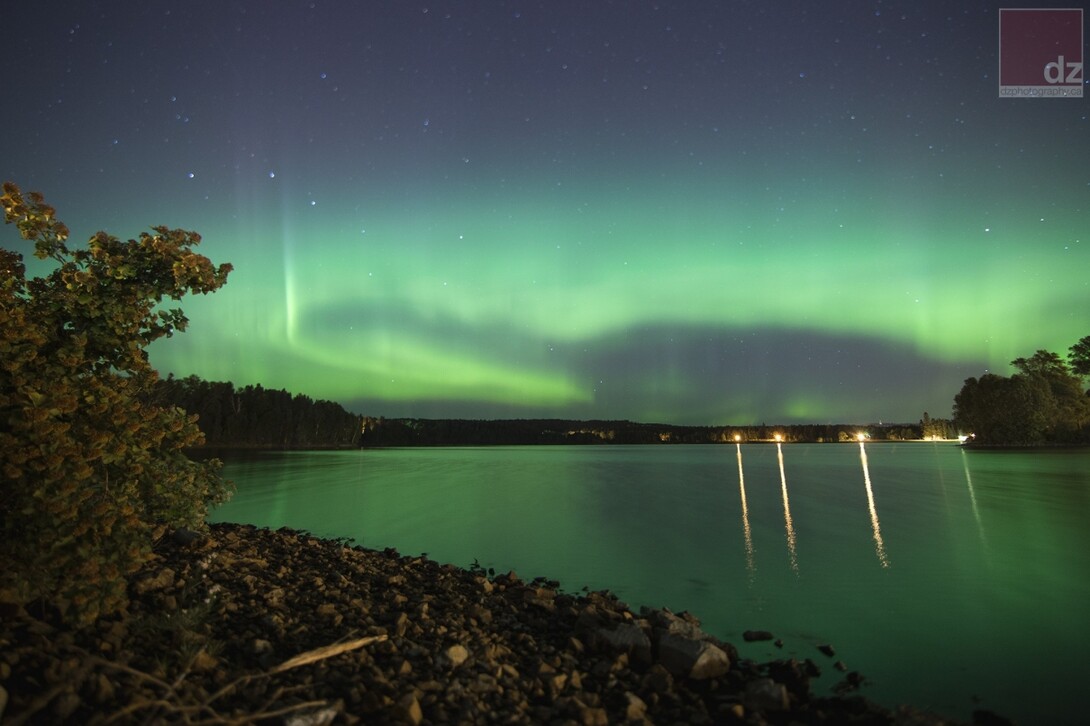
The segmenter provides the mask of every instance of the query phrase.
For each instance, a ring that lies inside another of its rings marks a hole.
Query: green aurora
[[[348,5],[158,4],[137,15],[85,8],[48,17],[22,7],[1,32],[3,62],[24,91],[0,148],[0,173],[29,189],[40,189],[79,238],[101,228],[125,237],[158,223],[198,230],[209,258],[236,266],[228,285],[214,296],[183,301],[191,329],[152,348],[161,371],[304,392],[373,416],[618,418],[688,424],[908,421],[947,414],[962,380],[1043,348],[1063,353],[1090,329],[1088,125],[1085,100],[998,99],[994,11],[936,3],[884,5],[880,11],[782,9],[754,15],[741,7],[634,6],[623,24],[607,11],[514,2],[493,14],[439,2],[425,11],[396,4]]]

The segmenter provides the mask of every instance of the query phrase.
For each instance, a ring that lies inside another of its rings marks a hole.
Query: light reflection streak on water
[[[741,501],[741,506],[746,557],[747,569],[752,576],[755,572],[754,548],[751,529],[749,520],[744,478],[742,455],[740,444],[736,444],[737,454],[739,484]]]
[[[791,566],[793,571],[797,574],[799,573],[796,545],[796,537],[791,516],[782,449],[782,443],[776,442],[781,482],[784,510],[786,536]]]
[[[891,565],[886,552],[880,529],[880,525],[875,503],[868,463],[864,442],[860,440],[860,457],[863,470],[866,490],[876,553],[882,567],[887,568]]]
[[[968,458],[964,449],[961,452],[963,464],[972,512],[977,526],[980,539],[987,552],[987,542],[977,502],[968,464]]]

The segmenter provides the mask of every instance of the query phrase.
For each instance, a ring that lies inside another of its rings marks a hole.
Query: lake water
[[[763,660],[786,657],[813,658],[824,669],[814,688],[829,689],[842,677],[815,646],[831,642],[846,665],[869,678],[861,693],[884,704],[911,703],[966,720],[976,706],[995,710],[1024,723],[1080,723],[1090,641],[1090,451],[1008,452],[966,451],[949,443],[909,443],[664,446],[433,448],[273,453],[226,459],[225,473],[239,488],[233,500],[212,513],[211,520],[303,529],[324,537],[351,537],[361,546],[427,555],[434,560],[557,579],[567,591],[609,589],[634,608],[643,605],[693,611],[711,633],[736,644],[743,656]],[[785,646],[741,641],[743,629],[770,629]]]

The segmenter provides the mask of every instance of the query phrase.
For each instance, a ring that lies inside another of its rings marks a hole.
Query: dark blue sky
[[[160,370],[306,392],[372,415],[618,418],[686,423],[917,420],[925,410],[945,416],[962,380],[1044,347],[1061,353],[1086,333],[1090,174],[1086,99],[999,99],[997,8],[982,2],[757,3],[667,2],[350,3],[315,2],[48,2],[11,6],[0,29],[0,56],[8,77],[0,176],[44,193],[79,238],[102,228],[126,238],[156,223],[195,229],[204,236],[203,253],[236,266],[228,286],[214,296],[184,302],[191,329],[152,350]]]

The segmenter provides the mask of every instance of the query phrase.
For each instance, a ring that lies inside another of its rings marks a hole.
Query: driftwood
[[[382,635],[370,636],[351,641],[320,647],[300,654],[284,662],[272,669],[271,673],[278,673],[332,657],[357,649],[372,643],[385,641],[388,636],[384,634]]]

